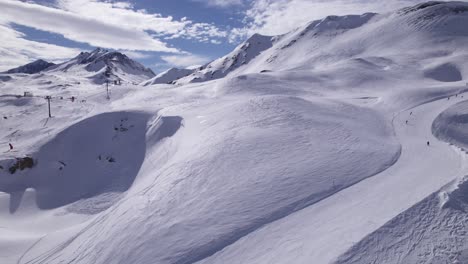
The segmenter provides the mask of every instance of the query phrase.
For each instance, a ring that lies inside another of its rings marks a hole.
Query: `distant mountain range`
[[[91,52],[82,52],[74,58],[68,61],[58,64],[49,63],[43,60],[39,60],[14,69],[9,70],[5,73],[11,74],[16,73],[25,73],[32,74],[41,72],[46,73],[71,74],[88,78],[95,83],[103,83],[107,80],[111,81],[118,80],[134,83],[139,83],[155,76],[152,70],[133,60],[124,54],[116,51],[111,51],[104,49],[98,48]]]
[[[11,74],[16,73],[21,73],[32,74],[40,72],[56,64],[40,59],[33,62],[6,71],[5,73]]]

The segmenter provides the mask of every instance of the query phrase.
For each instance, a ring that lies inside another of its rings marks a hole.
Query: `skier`
[[[427,142],[427,146],[430,146],[430,142],[428,140]]]
[[[406,124],[408,124],[408,120],[406,120]]]
[[[10,151],[13,150],[13,146],[10,142],[9,145]]]

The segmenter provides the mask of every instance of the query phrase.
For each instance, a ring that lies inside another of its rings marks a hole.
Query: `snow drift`
[[[424,73],[425,77],[434,79],[435,80],[443,82],[454,82],[461,81],[463,78],[461,73],[457,66],[454,65],[449,63],[447,63],[425,70],[426,71]]]
[[[13,175],[9,175],[5,169],[0,180],[0,190],[9,193],[23,192],[28,188],[36,189],[37,204],[39,208],[46,209],[54,208],[68,204],[80,199],[92,197],[104,192],[123,192],[129,188],[137,174],[145,156],[145,132],[147,115],[139,113],[116,112],[97,115],[73,125],[61,132],[51,141],[42,146],[37,153],[33,155],[37,164],[31,169],[17,172]],[[2,161],[3,168],[11,167],[11,161]]]
[[[435,135],[442,140],[461,147],[468,150],[468,101],[462,101],[449,108],[438,116],[434,121],[432,126],[432,130]]]

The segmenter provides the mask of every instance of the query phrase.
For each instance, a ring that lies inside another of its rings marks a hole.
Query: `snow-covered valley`
[[[468,24],[468,4],[459,2],[440,3],[433,2],[384,14],[368,14],[339,17],[333,16],[312,22],[280,37],[255,35],[224,57],[193,70],[173,69],[158,75],[121,53],[99,49],[34,73],[0,73],[0,210],[0,263],[318,263],[468,263],[466,176],[468,172],[466,118],[468,107],[468,30],[461,25]],[[51,119],[44,96],[51,96]]]

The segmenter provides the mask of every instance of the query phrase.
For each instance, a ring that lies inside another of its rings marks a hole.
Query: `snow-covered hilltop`
[[[0,263],[88,264],[127,263],[150,264],[286,263],[349,264],[468,263],[466,233],[467,183],[468,168],[466,131],[468,86],[468,2],[430,2],[384,14],[366,13],[362,15],[334,16],[311,22],[281,36],[254,35],[229,54],[194,70],[172,69],[157,75],[121,53],[97,49],[34,74],[0,74],[0,149]],[[102,85],[105,80],[122,80],[122,85]],[[50,96],[52,118],[48,117],[48,103],[43,96]]]
[[[40,72],[56,64],[52,63],[40,59],[35,61],[19,67],[8,70],[4,73],[10,74],[15,73],[23,73],[32,74]]]

